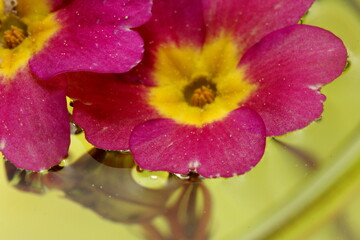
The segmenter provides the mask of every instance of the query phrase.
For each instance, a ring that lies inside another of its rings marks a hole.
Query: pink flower
[[[143,42],[138,33],[129,29],[145,23],[150,16],[150,0],[109,0],[105,1],[93,0],[40,0],[35,3],[31,0],[24,0],[12,1],[0,1],[1,34],[0,59],[0,150],[8,160],[12,162],[19,168],[37,171],[48,168],[59,163],[61,159],[67,155],[70,137],[69,120],[66,104],[66,83],[59,78],[51,78],[61,73],[73,71],[114,72],[119,73],[127,71],[133,67],[141,60],[143,49]],[[44,82],[39,79],[53,79]],[[13,2],[17,2],[17,6],[12,6]]]
[[[264,153],[266,136],[276,136],[305,127],[321,115],[325,98],[319,91],[320,87],[330,82],[340,75],[346,64],[347,54],[342,41],[326,30],[297,23],[313,2],[309,0],[294,1],[286,0],[181,0],[177,1],[154,0],[152,19],[139,30],[145,41],[145,55],[141,63],[128,73],[115,76],[90,74],[77,76],[82,80],[70,86],[69,95],[75,99],[73,119],[85,130],[87,139],[97,147],[114,150],[130,148],[139,167],[150,170],[162,170],[183,174],[193,170],[205,177],[229,177],[247,172],[258,163]],[[89,92],[80,88],[86,81]]]

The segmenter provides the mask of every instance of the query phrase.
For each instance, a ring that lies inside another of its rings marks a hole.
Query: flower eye
[[[206,78],[204,77],[200,77],[193,80],[184,88],[184,97],[186,102],[191,106],[202,108],[207,104],[210,104],[214,102],[216,97],[217,93],[216,85]]]

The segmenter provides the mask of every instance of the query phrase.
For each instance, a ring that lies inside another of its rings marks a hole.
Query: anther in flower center
[[[11,26],[9,30],[4,31],[4,40],[6,44],[9,49],[12,49],[16,47],[21,44],[26,37],[26,36],[23,30],[22,29],[15,26]]]
[[[3,48],[13,49],[20,45],[27,37],[29,35],[27,31],[27,25],[17,16],[13,14],[9,14],[1,24],[0,33],[0,38],[2,45]]]
[[[190,84],[184,89],[184,96],[189,105],[194,106],[201,108],[203,108],[205,105],[210,104],[215,101],[216,95],[216,86],[210,81],[203,77],[199,77],[201,78],[198,78]]]
[[[202,107],[213,102],[215,99],[215,92],[210,88],[206,86],[202,86],[202,87],[196,89],[193,94],[191,98],[191,105],[199,107]]]

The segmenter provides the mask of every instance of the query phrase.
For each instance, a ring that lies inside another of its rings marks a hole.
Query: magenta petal
[[[220,121],[209,124],[201,128],[187,125],[180,125],[169,119],[159,119],[149,121],[135,128],[130,140],[130,149],[134,155],[135,160],[143,169],[168,171],[176,173],[185,174],[194,169],[200,174],[205,177],[228,177],[245,173],[255,166],[261,158],[263,154],[265,146],[265,130],[264,125],[260,117],[253,111],[247,108],[239,108],[230,113],[228,117]]]
[[[145,51],[143,59],[138,65],[127,74],[123,74],[123,78],[129,81],[137,81],[140,79],[142,83],[149,85],[153,85],[155,84],[152,77],[153,65],[156,61],[155,56],[157,46],[162,43],[171,42],[179,44],[183,43],[201,46],[204,42],[205,35],[204,30],[205,28],[203,16],[203,8],[200,0],[180,0],[172,1],[154,0],[151,19],[145,24],[138,29],[145,42]]]
[[[203,8],[201,0],[178,0],[174,1],[154,0],[152,11],[152,17],[149,22],[140,28],[140,31],[146,42],[151,44],[151,47],[155,47],[157,44],[170,41],[176,43],[190,42],[194,44],[202,44],[204,40],[204,29]]]
[[[62,28],[56,35],[51,38],[44,49],[30,59],[30,66],[34,73],[42,79],[46,79],[64,72],[77,71],[88,71],[105,73],[109,72],[116,73],[126,72],[133,67],[141,60],[143,51],[143,41],[138,33],[129,29],[141,25],[149,19],[151,12],[151,4],[150,0],[110,0],[106,1],[90,0],[75,0],[55,14]]]
[[[71,77],[77,79],[77,81],[70,81],[68,96],[78,100],[74,102],[73,120],[84,129],[88,141],[96,146],[100,148],[111,150],[120,150],[129,149],[129,140],[131,132],[135,126],[147,120],[158,116],[153,108],[147,105],[145,100],[147,92],[146,87],[140,84],[123,82],[118,80],[114,75],[106,74],[84,73],[70,73]]]
[[[58,10],[58,9],[63,7],[71,2],[73,0],[48,0],[51,7],[51,12]]]
[[[325,99],[318,91],[321,86],[333,80],[341,74],[346,64],[347,55],[346,50],[341,40],[331,33],[323,29],[315,27],[303,25],[294,25],[277,31],[270,34],[263,39],[248,51],[240,62],[240,67],[247,68],[247,75],[248,79],[258,84],[259,88],[252,98],[243,105],[253,109],[259,113],[265,122],[268,136],[279,135],[304,127],[321,115],[322,111],[322,103]]]
[[[274,32],[267,36],[260,42],[247,51],[241,60],[240,65],[245,65],[249,68],[248,73],[250,78],[260,83],[262,87],[282,84],[283,85],[292,85],[316,88],[319,85],[323,85],[330,82],[341,74],[346,64],[347,56],[346,48],[341,40],[329,31],[316,27],[305,25],[293,25]]]
[[[217,35],[223,30],[234,32],[238,39],[239,45],[245,50],[260,40],[262,37],[271,32],[289,25],[296,24],[312,4],[314,0],[265,0],[203,0],[205,16],[205,22],[207,27],[207,32],[210,36]]]
[[[28,69],[26,67],[18,73],[9,85],[0,85],[0,122],[0,149],[6,158],[20,168],[36,171],[47,169],[59,163],[67,154],[70,141],[70,134],[68,114],[66,106],[65,94],[65,90],[55,87],[42,87]]]
[[[323,101],[325,101],[325,96],[314,90],[307,88],[279,86],[269,89],[264,89],[257,92],[258,96],[253,98],[253,99],[244,105],[255,110],[260,114],[265,123],[266,127],[267,136],[277,136],[305,127],[312,122],[320,117],[323,111]]]

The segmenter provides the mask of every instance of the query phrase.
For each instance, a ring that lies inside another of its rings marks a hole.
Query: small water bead
[[[134,167],[131,172],[131,175],[134,181],[141,186],[150,189],[161,189],[167,186],[168,182],[169,174],[168,172],[154,171],[150,171],[144,170],[139,167]]]
[[[343,69],[343,73],[347,72],[351,67],[352,64],[350,60],[347,60],[345,68]]]
[[[3,0],[4,7],[4,11],[6,14],[15,13],[16,13],[16,8],[18,4],[16,0]]]

